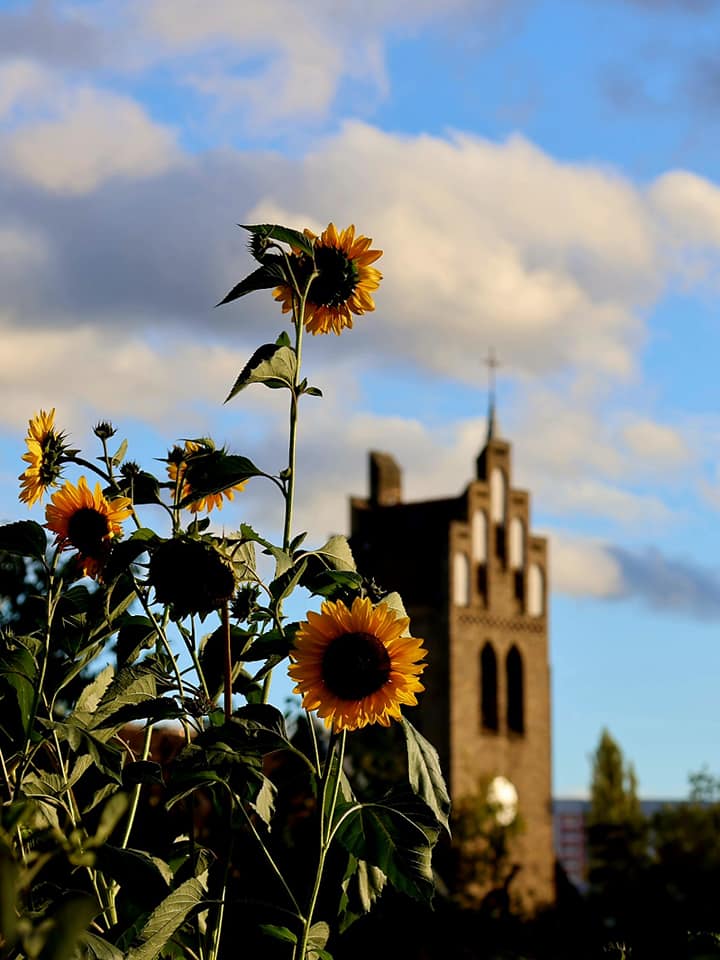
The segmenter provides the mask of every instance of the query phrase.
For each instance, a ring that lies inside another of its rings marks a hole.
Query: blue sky
[[[223,407],[222,399],[253,348],[283,330],[284,320],[266,295],[215,311],[212,305],[251,267],[237,222],[272,221],[315,228],[353,222],[384,251],[377,309],[340,338],[313,337],[304,353],[308,374],[326,393],[302,413],[298,524],[315,540],[347,529],[347,495],[364,493],[368,448],[391,450],[403,466],[408,498],[455,495],[467,484],[485,430],[486,380],[482,359],[490,345],[499,353],[498,407],[501,430],[513,444],[516,485],[532,490],[535,529],[551,538],[554,785],[558,795],[587,789],[590,754],[606,725],[633,761],[645,796],[683,796],[689,772],[706,765],[720,774],[716,679],[720,675],[718,538],[720,499],[720,423],[717,382],[720,239],[720,3],[710,0],[445,0],[305,0],[169,0],[0,2],[0,327],[4,361],[0,392],[0,511],[7,520],[20,516],[16,483],[27,420],[39,407],[56,407],[58,421],[80,446],[99,417],[111,417],[147,466],[179,437],[208,434],[270,470],[283,468],[285,413],[280,395],[256,390]],[[266,530],[277,528],[279,507],[267,491],[253,485],[218,518],[230,528],[245,519]]]

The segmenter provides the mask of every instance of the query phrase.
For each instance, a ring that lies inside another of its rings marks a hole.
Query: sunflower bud
[[[210,541],[178,537],[162,542],[152,553],[149,570],[149,580],[154,588],[157,601],[172,607],[174,616],[178,618],[193,614],[203,615],[219,608],[233,596],[237,583],[232,566],[215,548]]]
[[[109,439],[115,435],[116,429],[110,421],[99,421],[93,429],[93,432],[96,437],[101,440],[105,440]]]

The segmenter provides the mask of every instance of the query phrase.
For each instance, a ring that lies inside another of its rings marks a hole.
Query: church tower
[[[387,591],[399,591],[410,617],[413,635],[424,638],[428,651],[428,666],[422,677],[426,689],[409,717],[437,749],[453,802],[474,796],[497,775],[511,781],[517,791],[520,832],[512,840],[511,859],[520,866],[510,890],[530,912],[554,900],[554,858],[552,834],[550,681],[548,655],[548,588],[546,539],[531,533],[529,493],[512,487],[511,444],[498,437],[492,391],[486,441],[476,461],[476,475],[458,497],[403,504],[401,470],[389,453],[369,453],[370,495],[368,499],[351,498],[351,544],[359,570]]]

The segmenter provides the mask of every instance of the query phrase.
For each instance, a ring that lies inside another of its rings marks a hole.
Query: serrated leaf
[[[202,902],[206,889],[206,874],[202,874],[199,878],[191,878],[183,883],[158,905],[139,934],[141,942],[138,946],[130,950],[127,955],[128,960],[155,960],[165,945],[193,911]]]
[[[313,924],[308,933],[308,949],[307,954],[308,960],[324,960],[328,955],[324,949],[330,936],[330,928],[328,924],[322,920]]]
[[[263,383],[272,388],[282,388],[293,389],[297,367],[297,358],[294,350],[290,347],[269,343],[262,345],[256,350],[239,375],[225,401],[225,404],[251,383]]]
[[[381,869],[395,888],[417,900],[429,902],[435,893],[431,861],[431,844],[423,828],[414,822],[407,814],[380,803],[354,804],[346,810],[342,804],[338,809],[338,815],[348,814],[337,831],[337,840],[358,860],[365,860]]]
[[[273,288],[285,282],[285,276],[283,260],[277,256],[268,256],[263,264],[233,287],[215,306],[224,305],[257,290]]]
[[[288,245],[309,255],[312,255],[312,244],[309,238],[303,233],[294,229],[275,224],[259,224],[251,225],[239,224],[239,226],[251,233],[264,239],[271,239]]]
[[[0,550],[10,554],[40,560],[44,558],[47,547],[47,538],[45,530],[36,521],[24,520],[0,526]]]
[[[401,724],[407,745],[408,775],[411,789],[432,811],[440,824],[450,834],[449,818],[451,803],[446,784],[441,769],[437,751],[432,744],[417,731],[406,719],[402,717]]]
[[[124,960],[124,954],[114,945],[94,934],[87,932],[81,938],[91,958],[95,960]]]
[[[156,699],[157,695],[157,687],[153,664],[143,663],[136,665],[124,666],[112,680],[88,722],[88,727],[93,730],[102,726],[108,726],[109,722],[116,725],[127,720],[114,718],[122,709]]]
[[[275,808],[275,797],[278,790],[269,778],[265,778],[259,791],[254,800],[250,804],[262,821],[269,826],[273,817]]]
[[[357,919],[371,910],[385,888],[387,881],[387,877],[380,868],[373,865],[364,860],[359,861],[351,855],[347,873],[342,883],[343,895],[343,902],[341,907],[343,914],[340,924],[340,932],[344,931]]]
[[[291,594],[302,578],[308,566],[308,560],[304,557],[272,581],[269,586],[270,593],[274,600],[278,603],[290,594]]]
[[[220,493],[251,478],[266,475],[251,461],[244,456],[225,454],[218,451],[205,455],[192,457],[187,462],[184,476],[192,491],[180,501],[180,507],[185,507],[199,499],[215,493]]]
[[[112,681],[115,672],[112,665],[108,665],[83,689],[78,698],[75,711],[79,714],[85,713],[90,714],[94,713]]]

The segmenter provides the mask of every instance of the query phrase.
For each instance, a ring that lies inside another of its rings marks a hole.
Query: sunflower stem
[[[230,721],[232,714],[232,674],[233,670],[231,640],[231,633],[229,615],[229,606],[227,600],[222,607],[222,622],[224,646],[224,714],[226,723]]]
[[[316,873],[305,916],[301,933],[294,956],[294,960],[306,960],[310,933],[323,876],[326,859],[334,836],[333,824],[343,766],[346,741],[346,730],[343,730],[339,737],[333,733],[329,744],[323,772],[320,799],[320,848]],[[337,752],[337,765],[333,762]]]
[[[298,416],[301,378],[302,350],[305,311],[306,303],[311,284],[318,275],[314,269],[308,280],[304,290],[300,294],[293,276],[296,293],[294,301],[297,305],[294,316],[296,368],[291,393],[288,451],[287,481],[284,493],[285,501],[285,512],[283,532],[283,550],[287,552],[292,541],[292,530],[295,492],[296,456]],[[273,670],[269,670],[263,681],[262,703],[268,703]],[[278,621],[282,618],[278,609]]]

